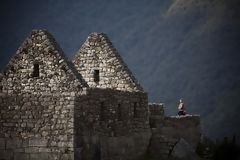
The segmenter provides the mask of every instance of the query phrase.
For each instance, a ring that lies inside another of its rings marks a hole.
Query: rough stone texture
[[[177,116],[165,117],[163,122],[162,127],[159,128],[159,133],[162,133],[160,134],[165,135],[176,138],[181,138],[185,139],[188,143],[192,145],[195,150],[197,146],[200,141],[201,136],[200,117],[201,116],[195,115],[188,115],[186,116]]]
[[[149,123],[150,121],[150,126],[151,128],[155,128],[160,124],[161,124],[161,120],[162,122],[164,118],[164,106],[161,102],[160,104],[156,103],[150,103],[148,104],[149,108],[150,116]],[[160,120],[160,123],[159,122]]]
[[[92,156],[101,157],[101,159],[121,159],[125,157],[124,159],[133,159],[145,152],[147,148],[151,134],[148,119],[148,115],[147,94],[140,92],[127,92],[109,89],[90,89],[87,95],[79,97],[76,102],[77,106],[75,109],[75,121],[77,121],[75,128],[76,132],[76,136],[80,139],[75,145],[81,152],[84,159],[92,159]],[[104,105],[104,113],[101,113],[101,105]],[[121,106],[121,110],[119,110],[119,106]],[[134,111],[134,106],[137,109]]]
[[[170,156],[172,151],[174,147],[179,141],[181,138],[183,139],[193,147],[193,150],[195,150],[197,146],[200,141],[201,134],[200,121],[200,116],[195,115],[179,116],[175,116],[167,117],[163,115],[162,116],[162,112],[158,112],[162,109],[158,109],[156,113],[156,109],[149,109],[151,110],[149,111],[153,111],[150,115],[150,123],[152,132],[152,136],[150,142],[149,149],[148,147],[148,152],[152,157],[159,158],[166,158]],[[163,108],[163,105],[159,104],[160,105],[154,104],[154,108]],[[148,104],[151,106],[148,108],[153,108],[152,104]]]
[[[5,149],[5,139],[4,138],[0,138],[0,149]]]
[[[178,138],[174,138],[169,136],[166,136],[156,133],[154,134],[153,134],[151,138],[150,143],[148,150],[148,154],[152,157],[157,158],[164,158],[162,159],[168,158],[171,154],[172,150],[179,140]]]
[[[12,94],[29,93],[33,93],[35,94],[45,92],[51,93],[68,92],[72,91],[77,92],[86,86],[86,82],[82,78],[81,76],[74,67],[72,63],[68,61],[65,55],[54,39],[47,31],[41,30],[33,30],[17,51],[15,55],[4,69],[0,78],[3,93]],[[34,77],[34,65],[39,65],[39,77]]]
[[[194,148],[183,139],[181,138],[177,144],[175,145],[171,154],[171,156],[182,159],[187,160],[200,160],[199,156],[197,155],[193,149]]]
[[[148,104],[148,98],[146,93],[139,89],[140,85],[136,88],[135,80],[126,66],[122,67],[125,78],[124,82],[125,88],[121,91],[110,85],[106,86],[106,89],[98,89],[92,86],[90,87],[75,68],[72,62],[68,61],[66,57],[51,35],[47,31],[41,30],[33,30],[31,34],[26,39],[0,75],[0,139],[0,159],[30,159],[56,159],[60,160],[75,159],[110,159],[133,159],[145,152],[147,148],[151,134],[149,123]],[[123,81],[119,76],[114,79],[119,82],[121,87]],[[101,80],[104,76],[100,72]],[[111,76],[107,73],[105,76]]]
[[[91,33],[77,54],[73,61],[76,68],[81,74],[90,87],[105,88],[110,88],[119,90],[130,91],[144,91],[140,85],[126,65],[109,39],[106,34],[100,33]],[[94,70],[99,70],[100,78],[98,83],[94,83]]]
[[[64,54],[51,35],[47,31],[39,30],[33,30],[18,50],[15,56],[10,61],[3,71],[0,77],[1,87],[0,102],[0,146],[1,150],[0,159],[29,159],[33,159],[38,156],[42,159],[47,159],[51,153],[54,153],[56,159],[60,159],[65,154],[72,154],[74,145],[73,139],[74,137],[73,127],[74,119],[73,115],[75,98],[74,94],[80,94],[87,85],[74,67],[72,63],[68,61]],[[34,76],[34,66],[38,64],[38,74]]]
[[[149,109],[150,112],[152,117],[155,116],[162,116],[163,118],[164,114],[164,104],[160,103],[161,104],[155,103],[148,103]]]
[[[196,144],[200,133],[200,128],[199,117],[194,116],[190,117],[164,117],[163,104],[148,104],[148,97],[129,70],[105,34],[100,34],[94,33],[90,35],[76,56],[73,62],[68,61],[65,55],[52,36],[46,30],[33,30],[17,51],[16,55],[13,57],[0,75],[0,159],[9,160],[31,160],[35,159],[50,160],[123,160],[132,160],[143,154],[148,150],[152,153],[161,156],[169,155],[173,147],[180,138],[186,139],[189,143]]]
[[[5,140],[5,145],[1,145],[1,149],[5,152],[12,152],[12,157],[17,157],[13,159],[26,156],[27,158],[32,154],[46,153],[46,157],[49,152],[54,153],[58,154],[56,158],[58,158],[67,153],[72,155],[74,144],[73,140],[74,135],[73,130],[73,110],[74,98],[71,97],[71,95],[44,95],[22,94],[22,96],[18,95],[11,95],[1,96],[2,103],[0,105],[1,109],[0,124],[0,137]],[[14,156],[19,153],[22,156]]]

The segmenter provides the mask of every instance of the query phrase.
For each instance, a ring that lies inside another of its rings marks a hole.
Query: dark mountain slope
[[[150,49],[143,56],[137,52],[137,46],[130,51],[137,54],[133,57],[126,58],[137,68],[136,73],[150,95],[150,100],[155,101],[160,101],[166,103],[166,110],[168,114],[177,114],[176,106],[180,97],[184,98],[188,113],[201,114],[204,133],[213,137],[222,136],[230,136],[234,134],[240,135],[239,127],[240,125],[240,119],[235,115],[238,111],[240,99],[239,89],[240,87],[240,62],[239,46],[240,38],[240,16],[239,11],[240,3],[236,1],[190,1],[178,0],[170,6],[168,10],[160,19],[161,23],[158,24],[150,30],[145,32],[145,39]],[[133,63],[140,62],[137,64]]]

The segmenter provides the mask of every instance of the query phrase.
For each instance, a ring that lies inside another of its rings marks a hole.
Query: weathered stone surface
[[[78,52],[73,61],[74,65],[81,74],[90,87],[103,88],[109,88],[126,91],[144,91],[140,85],[120,56],[109,39],[106,34],[102,33],[91,33],[88,37],[84,44]],[[95,71],[99,71],[99,81],[95,83],[95,79],[94,77]]]
[[[164,122],[163,126],[161,127],[160,131],[163,135],[167,135],[171,137],[178,138],[180,139],[181,138],[185,139],[188,143],[192,145],[195,150],[197,146],[200,141],[201,135],[200,116],[198,115],[188,115],[186,116],[177,116],[165,117],[163,122]]]
[[[0,138],[0,150],[3,149],[5,149],[5,139],[4,138]]]
[[[64,154],[63,153],[62,160],[73,160],[74,158],[74,154],[72,153],[68,154]]]
[[[150,114],[152,116],[159,116],[164,117],[164,104],[163,103],[157,104],[159,103],[148,103]]]
[[[81,90],[88,86],[81,76],[66,57],[54,39],[47,31],[41,30],[33,30],[18,50],[16,54],[2,72],[0,83],[1,89],[0,102],[0,149],[4,148],[9,149],[8,153],[18,152],[27,153],[26,155],[31,153],[58,152],[58,156],[65,154],[65,150],[72,153],[73,144],[73,117],[75,94],[81,94]],[[61,143],[61,147],[57,148],[56,147],[58,143]],[[15,156],[17,158],[21,158],[21,156]]]
[[[195,115],[195,116],[190,115],[184,116],[174,116],[168,117],[164,116],[163,108],[163,104],[149,104],[150,116],[150,124],[152,132],[152,136],[150,142],[149,149],[148,147],[148,152],[152,157],[159,158],[165,158],[169,157],[171,152],[173,148],[181,138],[183,138],[196,149],[197,145],[200,141],[201,134],[200,121],[200,117]]]
[[[195,135],[186,138],[187,141],[196,143],[200,128],[199,120],[195,117],[181,118],[164,117],[164,113],[163,104],[148,104],[148,96],[137,81],[119,55],[106,35],[102,34],[94,33],[90,35],[72,62],[68,61],[65,55],[52,36],[46,30],[33,30],[17,51],[16,55],[13,57],[0,75],[0,159],[23,159],[30,160],[34,159],[65,160],[86,160],[91,159],[114,160],[122,159],[127,160],[132,160],[143,154],[149,149],[154,148],[152,153],[157,152],[161,155],[167,156],[179,138],[184,138],[190,133]],[[183,132],[179,126],[182,122],[188,126],[194,126]],[[195,130],[196,125],[199,129]]]
[[[39,138],[30,138],[29,141],[29,146],[32,147],[47,147],[48,141],[47,139]]]
[[[47,153],[31,153],[29,157],[31,157],[28,159],[33,160],[49,160],[49,154]]]
[[[29,160],[29,154],[25,153],[14,153],[14,160]]]
[[[159,121],[163,121],[164,117],[164,106],[161,102],[161,104],[153,103],[148,103],[149,110],[150,114],[149,120],[150,124],[150,127],[153,128],[162,127],[158,125],[160,125],[163,123],[159,123]]]
[[[13,152],[10,150],[0,150],[0,159],[7,160],[12,160],[13,158]]]
[[[21,148],[22,146],[22,140],[18,138],[9,138],[11,139],[6,139],[6,149],[12,149]]]
[[[145,151],[148,145],[151,134],[149,125],[148,120],[148,116],[147,97],[145,93],[139,92],[134,93],[108,89],[96,89],[98,88],[89,90],[87,95],[77,98],[76,104],[77,106],[75,112],[75,121],[80,122],[75,125],[76,129],[77,127],[76,133],[78,138],[75,145],[79,148],[82,147],[79,151],[84,153],[82,159],[90,159],[94,157],[101,155],[102,159],[106,159],[112,157],[109,159],[117,159],[125,155],[125,159],[134,159],[139,155],[135,153],[141,153]],[[119,105],[121,108],[121,114],[117,113],[119,112]],[[134,112],[134,106],[139,106],[137,107]],[[101,112],[101,107],[105,108]]]
[[[186,160],[200,160],[199,156],[196,154],[193,147],[183,139],[181,138],[177,144],[175,145],[171,154],[171,156],[178,158],[180,158]]]

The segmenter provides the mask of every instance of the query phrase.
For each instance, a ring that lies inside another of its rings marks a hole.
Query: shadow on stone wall
[[[1,112],[0,121],[0,159],[9,160],[16,160],[48,159],[69,159],[73,158],[73,114],[74,98],[69,94],[36,94],[25,93],[20,95],[12,95],[2,94],[0,97],[0,114]]]
[[[78,97],[75,102],[76,103],[74,111],[74,126],[75,130],[74,139],[74,157],[78,159],[88,160],[91,159],[95,160],[104,159],[104,160],[133,159],[142,154],[146,151],[151,134],[148,121],[147,94],[140,92],[128,92],[109,89],[90,89],[86,94]]]

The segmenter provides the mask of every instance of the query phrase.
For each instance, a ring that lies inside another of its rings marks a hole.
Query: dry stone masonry
[[[90,87],[99,88],[109,88],[126,91],[144,91],[140,85],[126,65],[109,39],[106,34],[100,33],[91,33],[77,54],[73,61],[76,68],[83,77]]]
[[[0,74],[0,160],[35,160],[33,159],[49,160],[133,160],[146,153],[160,157],[167,157],[181,137],[195,147],[200,138],[200,121],[199,116],[177,117],[164,117],[163,104],[148,104],[148,96],[133,75],[116,50],[113,46],[106,34],[91,33],[83,45],[72,62],[68,60],[62,50],[56,42],[52,35],[45,30],[33,30],[20,47],[8,64]],[[186,124],[190,129],[182,131],[182,123]],[[189,133],[193,136],[188,137]]]

